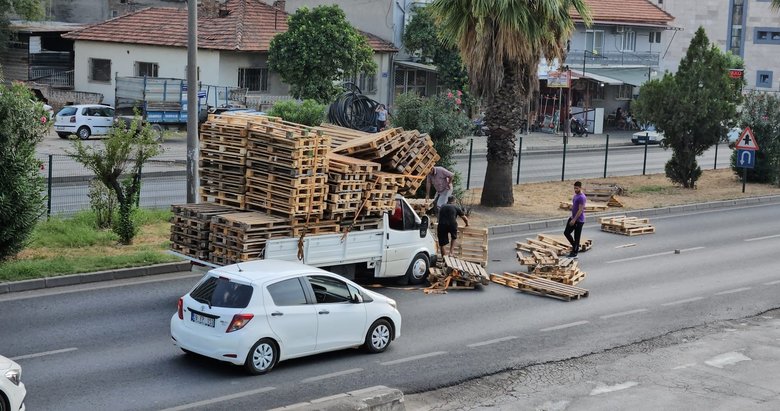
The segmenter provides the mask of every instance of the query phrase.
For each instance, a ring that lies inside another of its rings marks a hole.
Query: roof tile
[[[647,0],[584,0],[590,9],[592,17],[594,23],[611,23],[615,24],[622,23],[656,25],[665,25],[675,18]],[[577,11],[572,10],[571,14],[574,19],[582,21]]]

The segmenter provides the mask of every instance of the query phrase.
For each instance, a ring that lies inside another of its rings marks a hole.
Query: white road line
[[[617,249],[622,248],[633,247],[637,245],[636,243],[627,243],[629,244],[625,244],[614,247]]]
[[[326,379],[354,373],[363,371],[363,368],[356,368],[322,375],[308,378],[301,380],[301,383],[305,383],[318,381]]]
[[[508,337],[504,337],[496,339],[484,341],[482,342],[474,343],[467,345],[467,347],[472,348],[498,343],[511,340],[518,338],[519,337],[513,336],[506,336]]]
[[[749,242],[754,241],[758,241],[768,239],[776,238],[780,237],[780,234],[776,235],[773,235],[761,237],[746,239],[743,241]]]
[[[202,401],[182,405],[162,410],[163,411],[177,411],[190,409],[200,407],[202,407],[218,403],[258,394],[274,390],[274,387],[264,387],[262,388],[233,394]]]
[[[773,281],[762,284],[764,285],[773,285],[780,284],[780,280],[775,280],[777,281]]]
[[[27,359],[40,357],[58,354],[78,350],[74,347],[70,347],[72,348],[68,348],[43,352],[31,354],[23,355],[15,357],[9,358],[15,361]]]
[[[407,362],[414,361],[421,359],[448,354],[446,353],[448,352],[440,351],[438,352],[434,352],[410,357],[402,359],[385,362],[380,362],[380,365],[393,365]]]
[[[585,320],[581,321],[579,321],[561,325],[545,328],[540,330],[540,332],[552,331],[557,330],[573,327],[589,323],[589,321]]]
[[[705,297],[694,297],[688,299],[680,300],[662,304],[660,305],[664,306],[669,306],[687,303],[701,300]]]
[[[719,292],[714,294],[715,295],[717,296],[722,295],[731,294],[749,290],[753,289],[750,287],[743,287],[741,288],[740,288],[729,290]]]
[[[641,308],[643,309],[638,309],[622,312],[606,315],[599,317],[602,319],[607,319],[612,318],[629,315],[639,313],[646,312],[649,310],[647,309]]]
[[[669,251],[667,252],[657,253],[621,259],[608,261],[606,263],[608,264],[613,263],[630,261],[643,259],[667,255],[671,255],[675,253],[674,251]],[[691,247],[693,248],[681,249],[680,252],[686,252],[698,250],[705,248],[706,247]]]

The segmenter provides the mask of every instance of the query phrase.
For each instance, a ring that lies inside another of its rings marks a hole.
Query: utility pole
[[[187,200],[188,203],[197,203],[198,179],[198,116],[199,112],[197,68],[197,0],[188,0],[188,21],[187,88]]]

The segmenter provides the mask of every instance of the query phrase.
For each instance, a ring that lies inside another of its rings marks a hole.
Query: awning
[[[394,63],[399,66],[432,72],[438,72],[438,68],[436,66],[427,64],[409,61],[395,61]]]
[[[658,78],[657,70],[654,74],[652,69],[648,67],[637,67],[627,68],[595,68],[586,70],[586,74],[590,70],[596,74],[621,80],[623,83],[635,86],[640,86],[648,80],[648,74],[649,72],[652,78]]]
[[[618,79],[602,75],[592,72],[587,67],[583,76],[582,71],[571,69],[573,79],[584,78],[593,80],[602,83],[609,85],[621,85],[625,83]]]

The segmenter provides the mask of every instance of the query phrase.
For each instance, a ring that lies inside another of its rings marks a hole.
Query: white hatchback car
[[[21,377],[22,371],[20,366],[15,362],[1,355],[0,356],[0,410],[17,411],[25,411],[24,400],[26,396],[26,390],[25,386],[21,381]]]
[[[57,114],[55,118],[54,129],[60,138],[66,138],[70,135],[74,134],[84,141],[93,135],[107,135],[110,129],[114,124],[115,111],[113,107],[93,104],[94,105],[75,105],[63,107]]]
[[[214,269],[208,272],[189,293],[179,299],[177,312],[172,316],[170,326],[173,343],[184,351],[244,366],[250,374],[263,374],[271,370],[278,361],[330,351],[362,346],[370,353],[383,352],[401,333],[401,317],[394,300],[366,289],[340,276],[320,269],[295,262],[267,260],[257,260]]]

